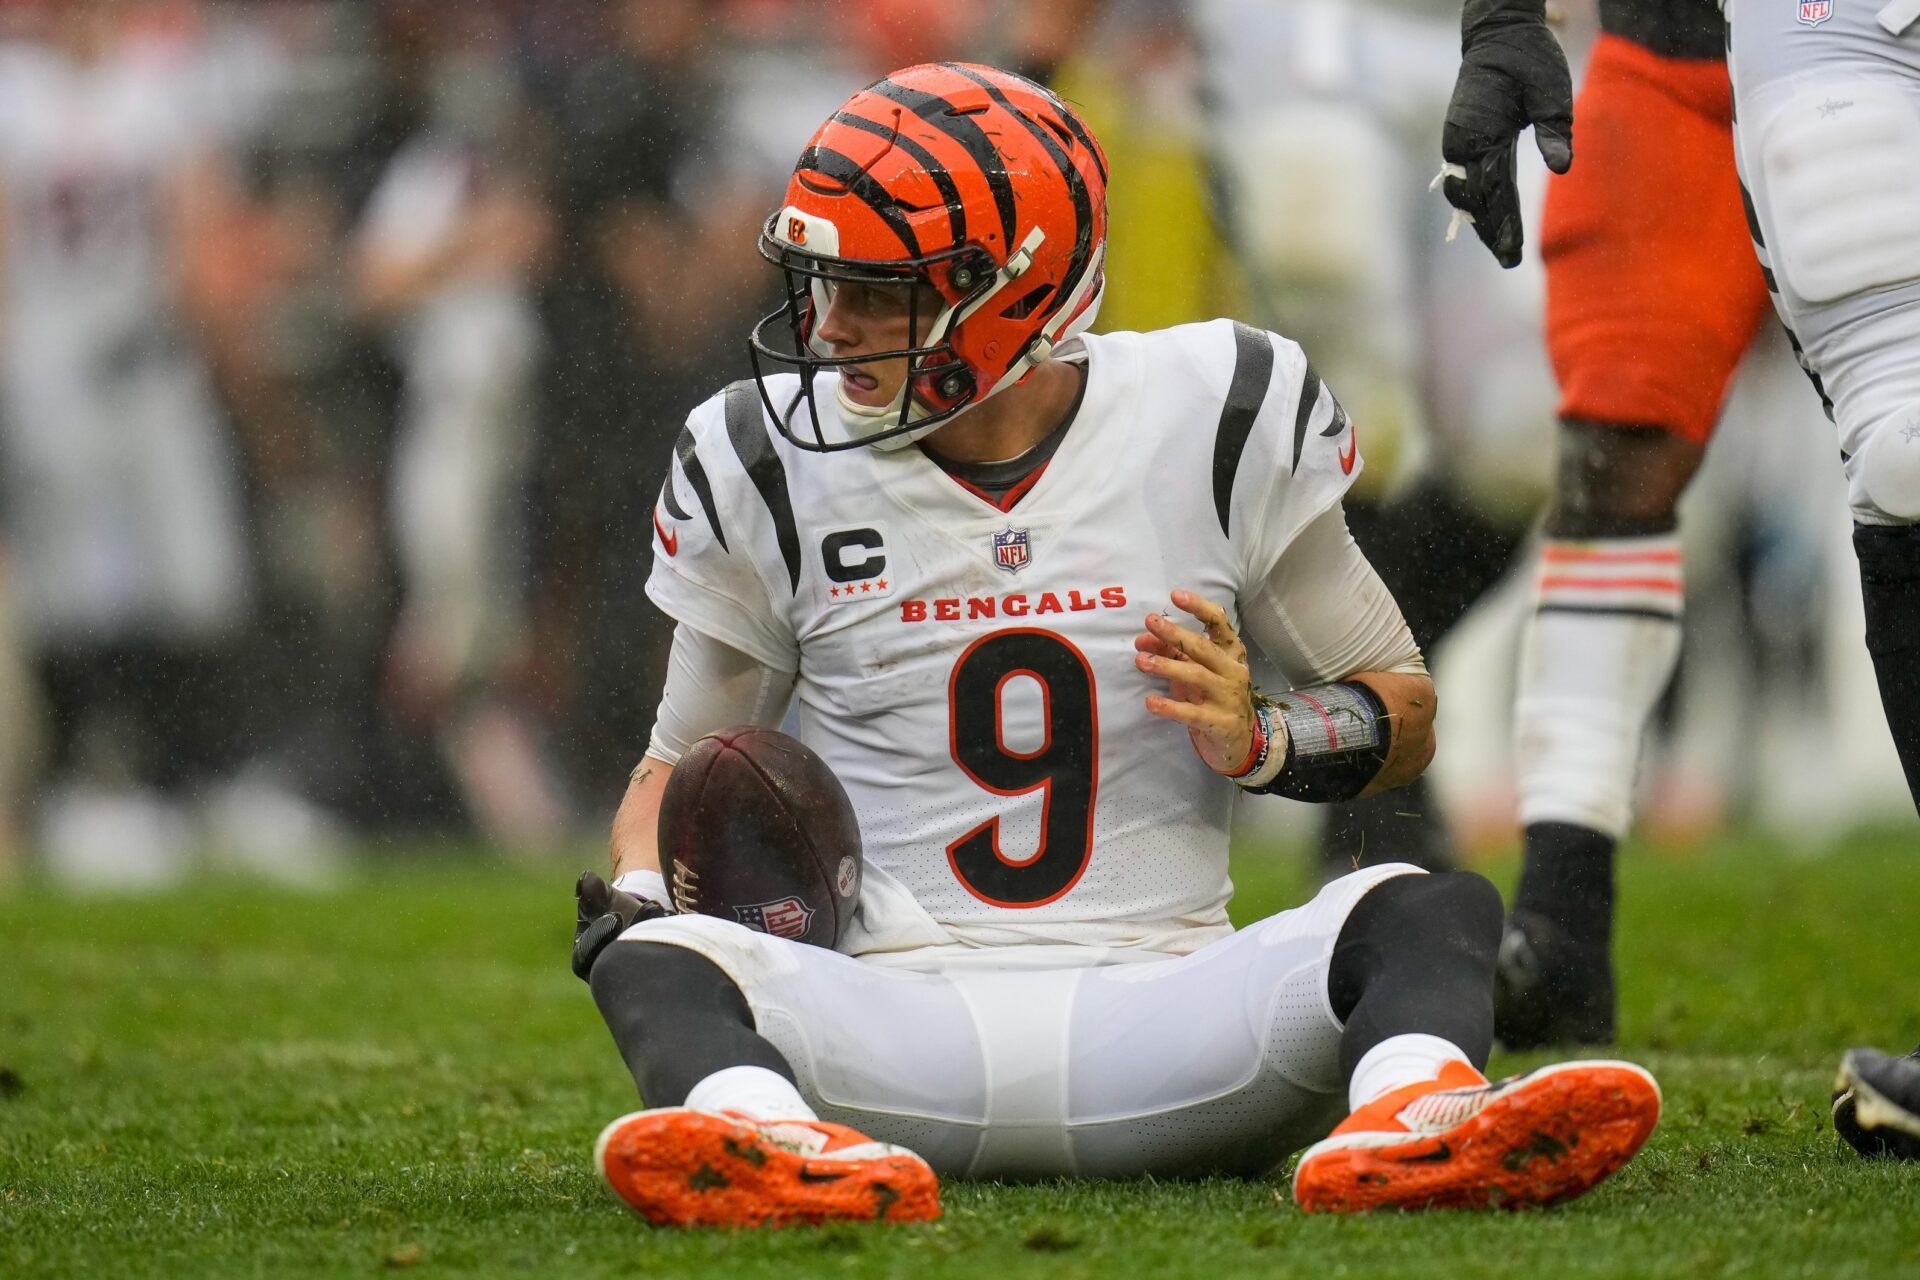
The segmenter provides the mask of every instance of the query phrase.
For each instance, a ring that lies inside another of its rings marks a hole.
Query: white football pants
[[[1347,1111],[1338,1057],[1342,1026],[1329,1005],[1328,972],[1338,933],[1360,897],[1387,878],[1421,872],[1408,864],[1386,864],[1336,879],[1304,906],[1270,917],[1187,956],[1087,967],[1069,947],[1017,948],[940,961],[931,973],[845,956],[705,916],[674,916],[635,925],[621,939],[685,946],[717,964],[744,991],[759,1030],[793,1066],[801,1093],[821,1117],[918,1151],[943,1175],[976,1177],[1258,1175],[1325,1134]],[[1012,968],[1044,958],[1051,968]]]
[[[1838,427],[1852,513],[1863,524],[1920,522],[1920,0],[1727,0],[1737,162],[1750,202],[1756,245],[1777,309],[1795,339],[1803,365],[1819,380]]]

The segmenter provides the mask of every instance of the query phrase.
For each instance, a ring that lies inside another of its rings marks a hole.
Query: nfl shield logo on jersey
[[[1811,27],[1816,26],[1828,20],[1833,14],[1833,0],[1800,0],[1798,8],[1798,19],[1801,24]]]
[[[1016,572],[1027,567],[1031,560],[1028,529],[1010,527],[993,535],[993,548],[997,567],[1007,572]]]
[[[799,938],[805,935],[814,913],[798,897],[790,896],[773,902],[732,907],[737,922],[748,928],[783,938]]]

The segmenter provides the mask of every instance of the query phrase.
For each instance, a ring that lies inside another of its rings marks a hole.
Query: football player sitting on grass
[[[575,956],[648,1108],[609,1124],[596,1147],[602,1176],[623,1200],[656,1225],[738,1225],[937,1216],[937,1177],[1264,1175],[1304,1146],[1292,1190],[1307,1211],[1544,1205],[1585,1193],[1628,1161],[1655,1127],[1660,1095],[1650,1074],[1625,1062],[1569,1062],[1491,1084],[1485,1078],[1502,902],[1484,878],[1387,863],[1335,880],[1309,902],[1235,932],[1227,920],[1229,822],[1236,791],[1338,801],[1406,784],[1433,756],[1434,687],[1396,606],[1346,531],[1340,497],[1361,467],[1354,425],[1293,342],[1225,319],[1152,333],[1086,334],[1102,295],[1107,164],[1073,110],[1029,80],[982,66],[943,63],[900,70],[848,99],[807,145],[759,247],[787,279],[787,304],[754,330],[758,374],[693,411],[656,507],[651,597],[678,622],[656,727],[613,827],[615,886],[583,876]],[[795,847],[819,854],[796,777],[844,784],[864,847],[857,910],[832,949],[796,940],[816,911],[795,849],[727,838],[735,809],[792,811]],[[731,725],[776,725],[796,698],[802,738],[825,768],[790,770],[794,751],[753,748],[765,789],[662,806],[675,767],[702,737]],[[726,901],[662,877],[661,850],[701,850],[699,880],[769,885],[763,901]],[[1288,678],[1289,691],[1261,697],[1249,680],[1248,639]]]

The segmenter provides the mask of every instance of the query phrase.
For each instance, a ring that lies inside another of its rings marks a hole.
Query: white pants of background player
[[[1339,1065],[1342,1025],[1332,1012],[1327,982],[1333,949],[1347,917],[1365,893],[1386,879],[1421,871],[1404,863],[1360,870],[1327,885],[1314,899],[1185,956],[1088,966],[1071,946],[984,950],[978,959],[942,957],[930,972],[854,958],[693,914],[648,921],[627,930],[622,939],[688,947],[718,965],[744,991],[758,1029],[792,1065],[801,1094],[820,1117],[911,1148],[943,1175],[985,1177],[1261,1174],[1326,1133],[1349,1109]]]
[[[1854,519],[1867,525],[1920,522],[1920,0],[1727,0],[1738,165],[1757,221],[1756,245],[1781,317],[1801,347],[1801,359],[1832,400]]]

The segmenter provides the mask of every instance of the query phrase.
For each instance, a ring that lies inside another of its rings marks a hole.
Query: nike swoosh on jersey
[[[653,514],[654,524],[656,533],[667,555],[671,557],[677,554],[678,540],[677,532],[669,531],[662,522],[657,506]]]
[[[1347,447],[1339,453],[1339,462],[1343,474],[1351,474],[1357,457],[1357,428],[1349,437]]]

